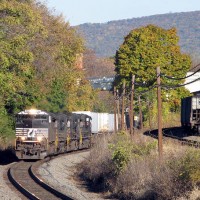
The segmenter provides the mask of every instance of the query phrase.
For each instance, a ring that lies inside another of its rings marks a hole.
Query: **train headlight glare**
[[[38,136],[37,139],[37,141],[41,142],[42,141],[42,137],[40,136]]]
[[[24,135],[23,137],[22,135],[21,140],[24,141],[25,139]]]

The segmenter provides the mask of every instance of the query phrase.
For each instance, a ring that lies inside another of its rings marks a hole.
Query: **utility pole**
[[[131,88],[130,104],[129,116],[130,124],[130,134],[131,136],[134,135],[134,119],[133,121],[134,117],[134,100],[133,102],[134,96],[134,89],[135,75],[132,75]]]
[[[140,95],[138,96],[139,110],[139,117],[140,125],[140,129],[143,129],[143,124],[142,113],[141,102]]]
[[[123,89],[122,94],[122,107],[121,114],[122,112],[121,117],[121,130],[124,131],[125,129],[124,116],[125,104],[124,100],[125,102],[125,79],[123,82],[123,86],[122,91]]]
[[[117,122],[118,120],[118,125],[117,129],[120,130],[121,130],[121,126],[120,122],[121,124],[120,115],[120,107],[119,103],[120,105],[119,100],[119,92],[120,91],[116,90],[116,95],[117,101],[116,99],[117,103],[116,101],[117,105],[117,115],[118,119]]]
[[[150,132],[152,128],[151,127],[151,110],[150,97],[149,97],[148,101],[148,105],[149,119],[149,126]]]
[[[116,88],[114,85],[114,132],[116,135],[117,131],[117,97],[116,92]]]
[[[163,157],[163,152],[162,137],[162,107],[161,92],[161,86],[160,71],[160,67],[157,67],[157,93],[158,109],[158,144],[159,158],[161,162]]]

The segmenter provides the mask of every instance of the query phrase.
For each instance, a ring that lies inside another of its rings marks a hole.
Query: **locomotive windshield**
[[[25,114],[27,115],[18,114],[16,117],[16,128],[48,128],[49,120],[49,116],[47,115],[31,115]]]

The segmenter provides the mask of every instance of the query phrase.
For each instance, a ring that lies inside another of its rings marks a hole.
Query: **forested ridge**
[[[122,43],[125,36],[132,30],[149,24],[153,24],[163,28],[168,29],[174,27],[177,29],[178,35],[180,39],[179,43],[183,52],[191,54],[193,56],[198,56],[200,49],[200,39],[199,41],[200,35],[200,11],[196,11],[192,12],[170,13],[166,14],[156,15],[145,17],[128,19],[106,22],[108,23],[93,23],[95,24],[89,23],[83,24],[76,27],[85,39],[87,47],[95,51],[97,55],[103,57],[107,57],[114,56],[121,43]]]

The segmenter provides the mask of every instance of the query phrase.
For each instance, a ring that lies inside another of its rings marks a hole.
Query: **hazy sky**
[[[46,2],[47,7],[51,9],[55,8],[56,14],[62,13],[67,21],[73,26],[85,23],[102,23],[115,20],[133,18],[158,14],[181,12],[193,11],[200,10],[200,0],[39,0],[42,2]]]

